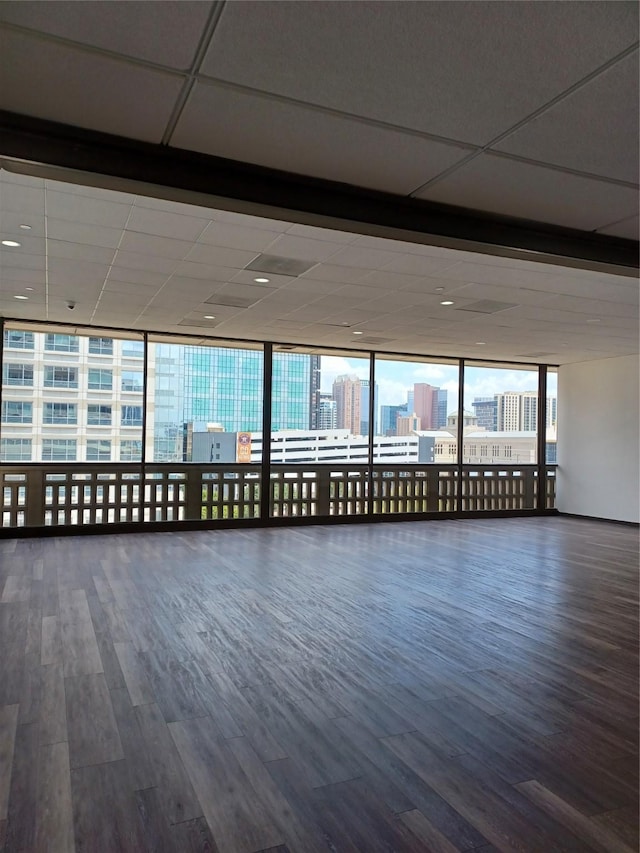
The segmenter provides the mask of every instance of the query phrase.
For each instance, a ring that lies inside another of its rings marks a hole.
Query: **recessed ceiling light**
[[[210,320],[215,319],[215,315],[204,315],[204,319],[206,319]]]
[[[34,291],[34,288],[32,287],[25,287],[25,290],[28,291]]]
[[[450,300],[443,300],[445,301],[441,301],[440,304],[443,305],[447,306],[455,304],[454,301]]]
[[[3,240],[1,241],[2,245],[9,247],[20,247],[21,243],[18,242],[13,240]]]
[[[361,335],[364,333],[361,331],[354,331],[353,334],[356,335]]]
[[[486,345],[486,342],[483,342],[479,341],[481,342],[476,342],[476,345]]]
[[[32,226],[31,226],[27,224],[20,224],[20,226],[19,227],[24,230],[31,230]]]
[[[436,293],[440,293],[444,292],[444,287],[438,287],[434,289]]]
[[[28,300],[29,298],[28,296],[22,295],[14,295],[14,299],[15,298],[19,300]]]
[[[585,322],[590,323],[598,323],[602,321],[598,318],[592,318],[594,319],[589,319]]]
[[[270,281],[270,279],[262,277],[259,277],[254,279],[254,281],[258,283],[269,283]]]

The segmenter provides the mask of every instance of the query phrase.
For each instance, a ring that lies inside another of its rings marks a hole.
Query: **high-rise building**
[[[396,436],[403,436],[410,435],[421,430],[421,419],[415,412],[409,415],[398,415],[396,427]]]
[[[557,421],[557,398],[554,396],[547,396],[546,421],[546,427],[556,426]]]
[[[427,383],[415,383],[413,389],[413,410],[408,410],[414,412],[420,420],[420,429],[425,430],[430,430],[434,427],[432,425],[434,410],[434,393],[439,389]]]
[[[35,332],[7,329],[4,333],[0,460],[8,462],[82,462],[139,461],[142,456],[144,342],[140,340]],[[152,392],[148,403],[153,406]]]
[[[336,378],[333,384],[332,395],[336,403],[337,429],[348,429],[352,435],[359,435],[361,427],[361,394],[362,390],[361,381],[355,376],[342,375]]]
[[[384,405],[380,407],[380,429],[381,435],[391,436],[396,434],[397,421],[398,415],[404,415],[408,414],[406,405]]]
[[[310,381],[309,394],[309,429],[317,429],[321,428],[317,422],[319,411],[320,390],[321,380],[321,356],[312,354],[309,358]]]
[[[361,410],[360,435],[369,435],[370,388],[369,380],[360,380],[361,384]],[[378,396],[378,386],[376,382],[374,390],[374,415],[373,434],[377,435],[377,407],[376,403]]]
[[[329,393],[319,393],[316,416],[317,426],[317,430],[329,430],[337,428],[337,413],[336,402]]]
[[[480,397],[474,399],[472,406],[478,421],[478,426],[488,431],[497,431],[497,400],[492,397]]]
[[[437,388],[433,398],[432,423],[432,429],[437,430],[445,426],[447,422],[447,406],[448,394],[447,390]]]
[[[409,403],[406,411],[416,413],[420,419],[422,430],[433,430],[438,429],[446,425],[447,411],[447,391],[426,383],[414,383],[413,391],[408,394]]]
[[[225,347],[186,346],[175,344],[155,344],[154,358],[155,362],[155,402],[153,416],[155,461],[176,461],[185,459],[184,433],[185,425],[192,422],[219,423],[226,432],[258,432],[262,424],[263,354],[261,350],[240,349]],[[312,400],[319,374],[319,356],[289,352],[273,354],[272,430],[308,429],[311,418]]]
[[[537,410],[538,398],[537,391],[527,391],[525,392],[506,392],[494,395],[496,402],[496,430],[501,431],[526,431],[537,430]]]

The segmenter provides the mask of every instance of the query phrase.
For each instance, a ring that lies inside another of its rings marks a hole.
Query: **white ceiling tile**
[[[634,318],[638,319],[638,298],[634,305],[629,303],[620,303],[582,298],[563,295],[551,297],[544,307],[590,315],[599,318],[606,317]]]
[[[432,276],[436,274],[440,276],[446,276],[446,270],[455,263],[455,257],[434,257],[411,254],[406,254],[401,257],[399,257],[383,267],[383,272],[387,271],[395,273],[425,277]]]
[[[58,240],[48,239],[47,244],[47,253],[49,257],[55,257],[89,261],[99,263],[111,263],[114,256],[114,249],[93,245],[86,245]]]
[[[141,310],[141,308],[148,304],[150,300],[143,294],[134,291],[130,291],[125,294],[108,291],[102,291],[98,304],[99,310],[120,311],[126,311],[128,314],[133,309]]]
[[[125,253],[130,252],[137,253],[141,255],[152,255],[157,258],[182,260],[192,248],[192,242],[184,240],[179,240],[132,232],[127,230],[123,233],[119,248]]]
[[[422,290],[425,278],[417,276],[395,273],[384,270],[378,270],[367,273],[361,280],[360,284],[364,286],[383,287],[391,290],[395,290],[412,287],[418,290]]]
[[[232,280],[238,271],[232,267],[228,266],[217,266],[185,260],[178,263],[175,268],[175,275],[201,279],[218,282],[224,282]]]
[[[81,175],[71,173],[65,181],[48,178],[44,179],[44,185],[47,192],[61,192],[76,196],[84,196],[96,202],[105,202],[125,205],[130,208],[135,198],[131,193],[110,189],[100,186],[88,186],[81,183],[71,183],[72,180],[81,180]],[[100,222],[107,225],[120,224],[109,222]],[[100,176],[96,176],[96,183],[100,180]],[[66,179],[67,174],[63,170],[62,172]]]
[[[0,249],[0,270],[4,272],[13,268],[45,270],[46,266],[46,258],[44,254],[39,255],[10,253],[10,250]]]
[[[347,244],[358,241],[358,235],[354,233],[337,231],[332,229],[299,224],[294,224],[287,228],[286,234],[293,236],[317,240],[343,244]]]
[[[342,249],[332,257],[332,264],[339,266],[354,267],[362,269],[371,270],[386,267],[394,262],[401,262],[404,257],[400,252],[380,251],[375,249],[350,245]]]
[[[493,300],[501,302],[510,302],[518,304],[543,305],[555,297],[551,293],[515,287],[511,288],[479,283],[472,283],[453,287],[447,291],[447,295],[453,298],[461,297],[476,300]]]
[[[112,249],[117,248],[123,233],[121,229],[109,228],[103,226],[87,224],[83,222],[73,222],[47,217],[47,238],[57,241],[64,241],[69,243],[86,244],[97,247],[104,247]]]
[[[0,53],[3,57],[0,91],[0,108],[32,116],[151,142],[160,143],[183,82],[179,76],[113,59],[14,31],[0,30]]]
[[[208,2],[189,0],[165,0],[153,3],[131,0],[117,5],[117,15],[110,3],[97,3],[91,7],[91,14],[87,14],[86,8],[77,3],[58,0],[53,8],[51,2],[32,1],[28,3],[5,0],[0,7],[0,21],[6,22],[83,44],[178,69],[187,69],[191,64],[212,5]]]
[[[282,233],[288,228],[291,223],[285,220],[273,219],[229,210],[217,209],[215,212],[215,219],[219,221],[251,228],[255,228]],[[241,208],[242,203],[233,199],[232,205]],[[246,206],[255,211],[255,206],[248,204]]]
[[[207,222],[201,218],[190,216],[180,213],[174,213],[146,208],[135,204],[132,209],[126,225],[128,231],[188,241],[197,240],[207,226]]]
[[[496,149],[551,164],[638,184],[638,150],[639,128],[638,122],[639,80],[638,53],[634,52],[532,120],[496,145]]]
[[[577,276],[566,276],[551,276],[543,285],[537,286],[537,290],[555,294],[562,294],[583,298],[634,304],[638,301],[639,282],[625,277],[616,277],[617,281],[611,281],[612,276],[605,280],[597,280],[587,279]]]
[[[143,254],[136,252],[119,249],[116,254],[114,263],[119,267],[153,273],[164,273],[169,276],[177,267],[179,263],[177,260],[151,254]]]
[[[340,266],[333,264],[318,264],[306,273],[302,274],[301,279],[308,278],[319,281],[335,282],[344,284],[363,281],[371,271],[371,269],[344,266]]]
[[[45,239],[41,236],[31,236],[30,232],[24,232],[19,235],[9,235],[21,244],[17,247],[8,247],[0,246],[0,252],[3,258],[10,262],[12,258],[16,258],[27,255],[44,256],[45,252]],[[4,233],[1,239],[5,239]]]
[[[44,266],[40,269],[9,267],[0,263],[0,294],[2,291],[4,281],[20,282],[24,285],[40,284],[45,282],[46,272]]]
[[[74,224],[95,225],[109,228],[120,229],[124,228],[131,210],[131,204],[116,202],[97,197],[73,193],[68,191],[68,186],[56,183],[57,189],[46,189],[46,212],[48,217],[60,220],[66,220]],[[43,195],[42,212],[45,209]],[[65,186],[65,191],[61,191],[61,186]]]
[[[300,282],[301,283],[307,280],[290,276],[274,274],[261,274],[254,270],[241,270],[237,271],[231,271],[232,273],[228,280],[231,282],[237,282],[243,284],[254,284],[257,278],[268,278],[268,286],[272,288],[278,288]],[[330,288],[335,289],[337,285],[333,284]]]
[[[84,283],[89,286],[98,283],[103,284],[109,270],[109,265],[69,259],[51,258],[48,265],[48,281],[52,284],[69,282],[69,284]]]
[[[170,273],[158,272],[142,269],[133,269],[114,265],[110,268],[108,280],[155,287],[157,289],[166,281]]]
[[[45,230],[45,219],[43,213],[37,215],[29,214],[27,222],[21,213],[7,210],[3,202],[3,194],[5,185],[0,181],[0,232],[3,238],[9,237],[19,241],[25,232],[19,225],[26,224],[31,226],[30,235],[34,237],[40,237],[44,236]]]
[[[252,251],[247,251],[200,244],[196,244],[190,250],[185,260],[196,263],[212,265],[218,265],[236,270],[245,268],[259,253]]]
[[[109,292],[122,293],[134,292],[144,294],[149,301],[158,291],[159,287],[124,281],[114,280],[110,275],[104,284],[104,290]]]
[[[532,272],[515,265],[511,267],[493,266],[487,260],[487,264],[463,262],[451,265],[439,276],[451,282],[479,283],[509,286],[526,286],[536,289],[547,281],[554,268],[547,267],[544,271]]]
[[[419,136],[373,125],[251,93],[212,84],[197,83],[181,116],[170,143],[178,147],[296,173],[405,195],[462,159],[469,149],[425,139]]]
[[[45,192],[43,187],[25,186],[5,180],[9,173],[3,171],[0,198],[0,210],[21,213],[27,216],[32,215],[42,216],[44,212],[44,204]],[[26,224],[30,224],[27,218]]]
[[[620,237],[637,241],[640,237],[640,220],[638,216],[634,216],[622,221],[614,223],[598,229],[599,233],[607,234],[613,236]]]
[[[214,220],[207,227],[198,239],[200,243],[221,247],[244,250],[255,253],[264,251],[278,235],[277,232],[237,225]]]
[[[276,238],[269,247],[269,254],[294,259],[318,263],[327,261],[343,249],[343,244],[309,239],[293,236],[287,234]]]
[[[600,180],[592,179],[488,154],[483,154],[445,178],[433,184],[418,194],[420,198],[511,216],[524,218],[586,230],[593,230],[607,223],[635,215],[638,209],[638,193],[634,189]]]
[[[634,42],[637,37],[637,9],[634,3],[486,3],[466,2],[392,3],[316,3],[255,3],[248,15],[245,3],[226,4],[203,65],[203,73],[261,90],[445,136],[483,144],[535,110]],[[567,49],[567,33],[576,49]]]

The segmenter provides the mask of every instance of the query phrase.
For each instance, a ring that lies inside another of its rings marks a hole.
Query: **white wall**
[[[560,366],[558,378],[558,459],[557,506],[560,511],[596,517],[635,522],[640,522],[640,485],[639,360],[638,356],[622,357]]]

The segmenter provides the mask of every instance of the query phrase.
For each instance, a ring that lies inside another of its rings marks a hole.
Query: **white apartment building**
[[[0,459],[6,462],[62,462],[66,461],[91,462],[137,461],[141,458],[143,405],[143,375],[144,343],[140,341],[5,329],[3,345],[2,408],[2,441]]]

